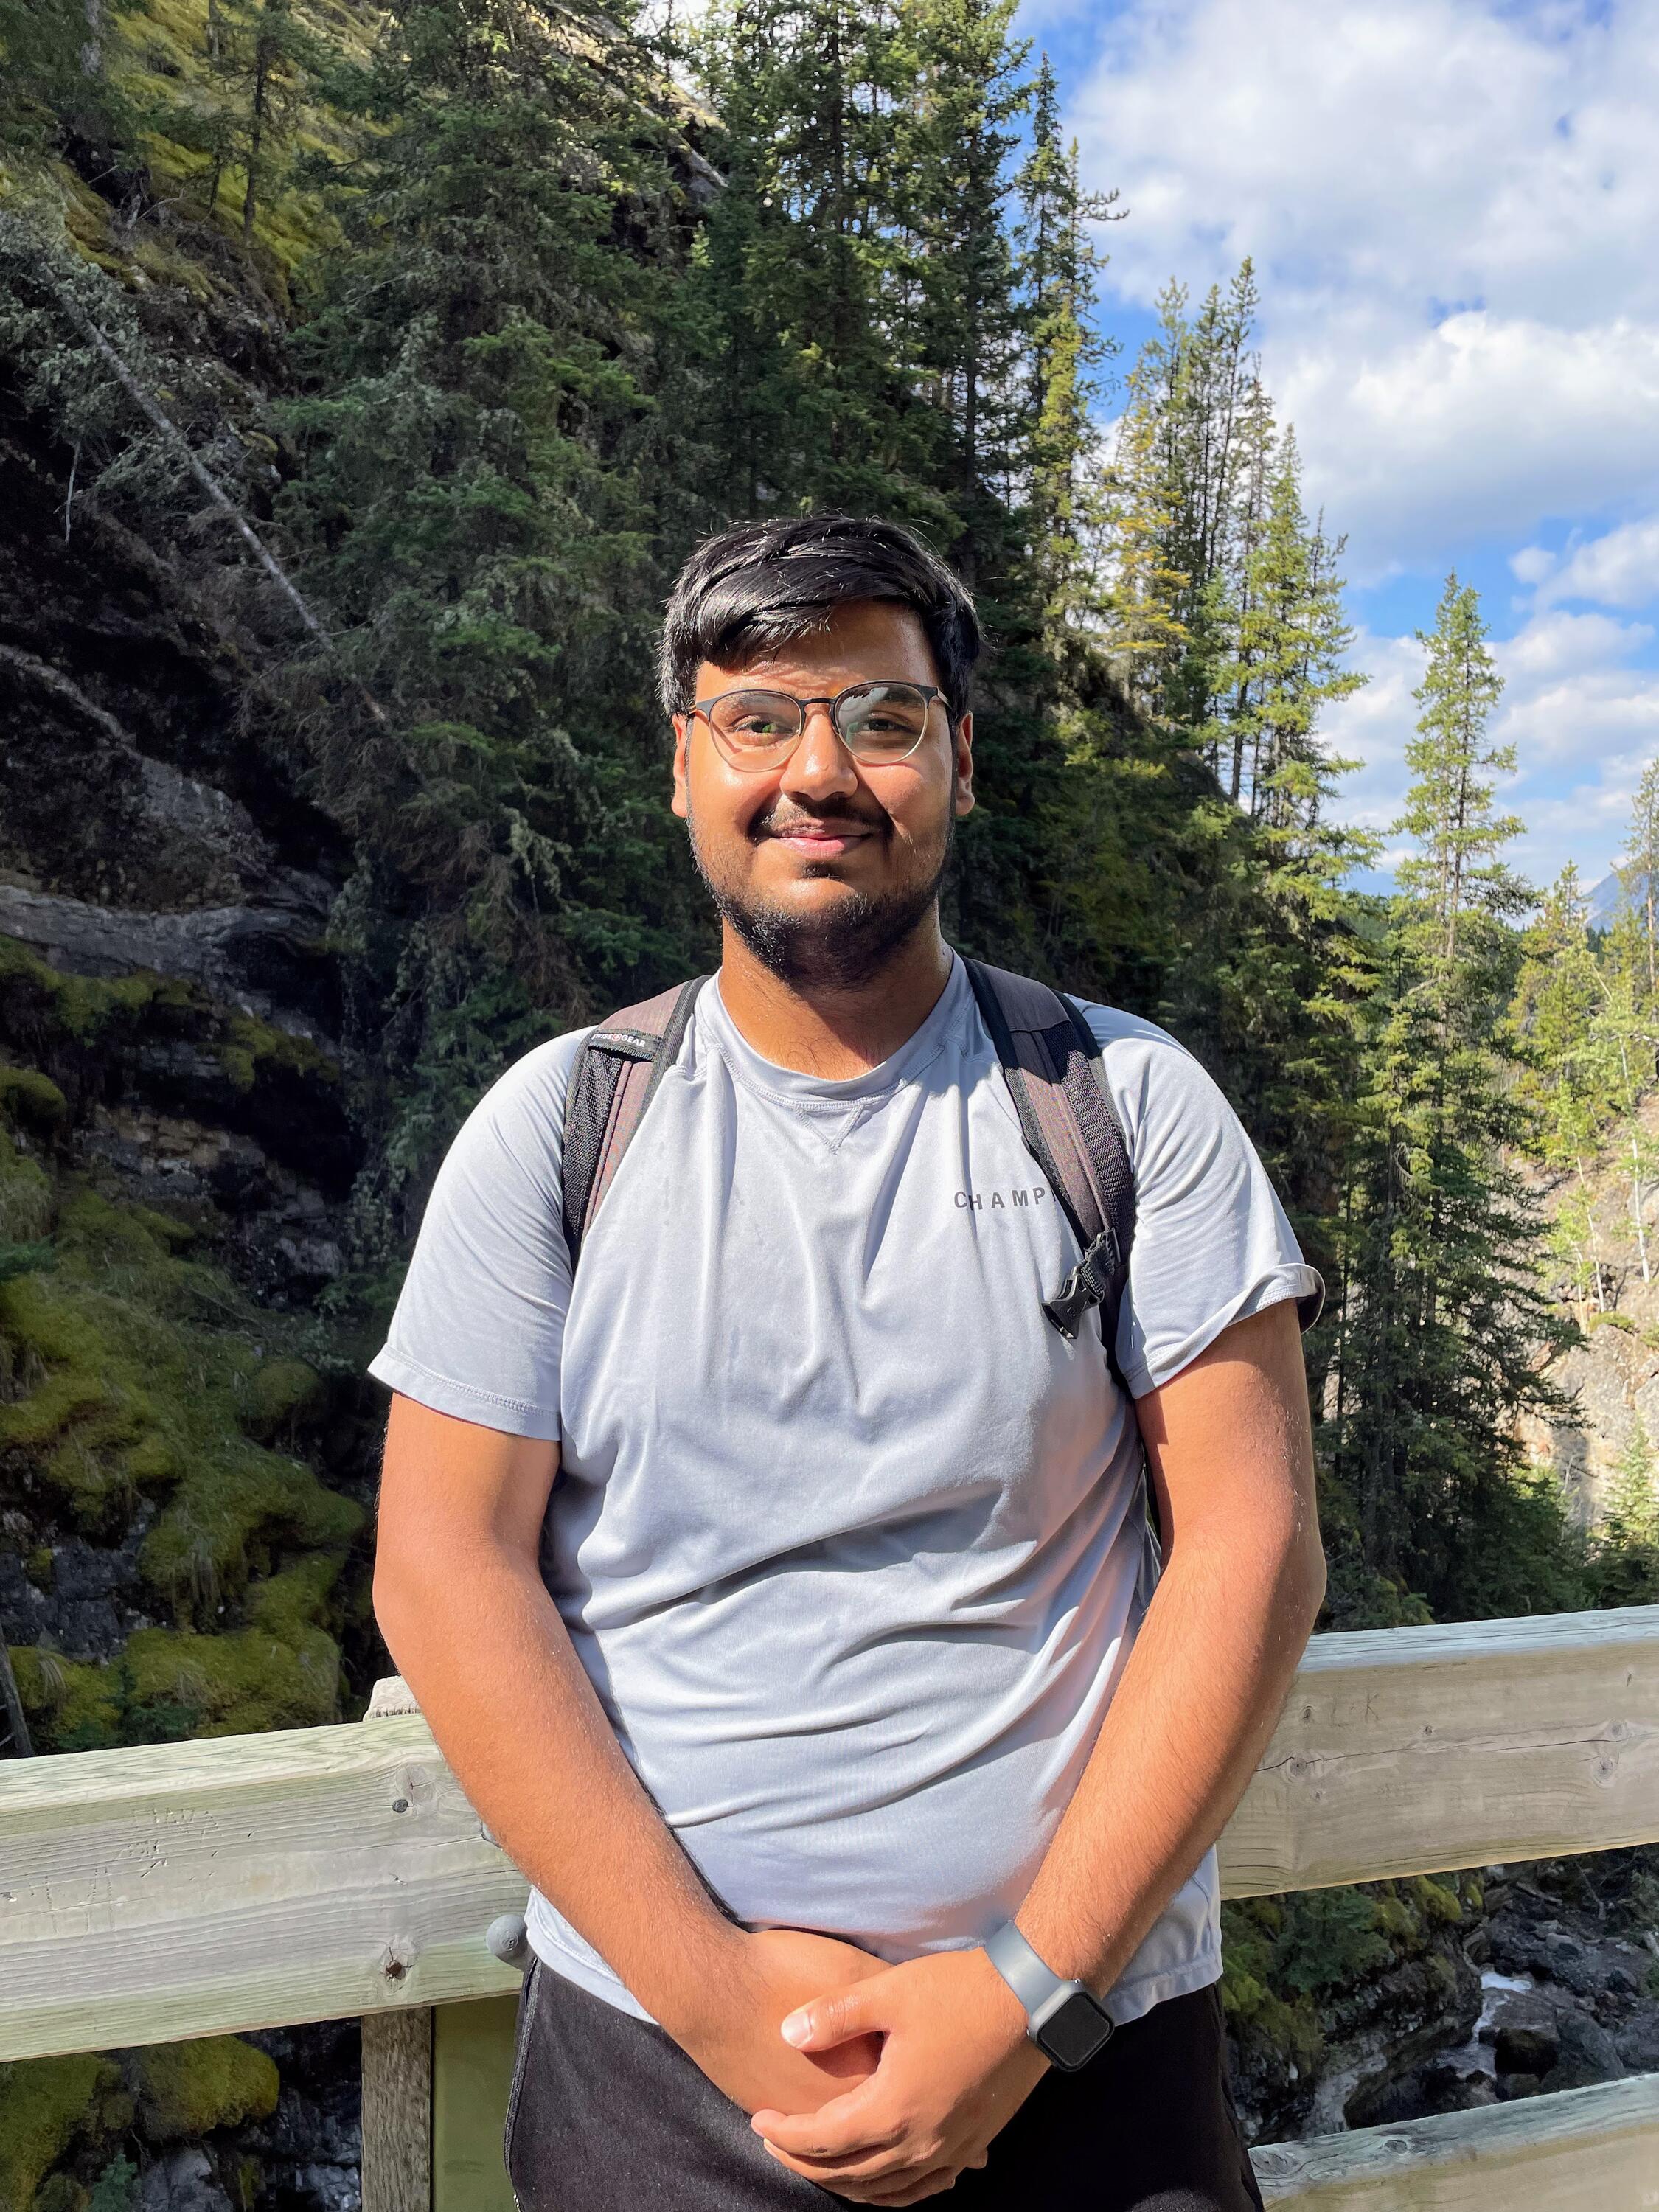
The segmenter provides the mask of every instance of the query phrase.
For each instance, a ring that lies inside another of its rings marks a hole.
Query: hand
[[[750,2114],[766,2106],[801,2113],[812,2112],[828,2098],[872,2074],[881,2049],[876,2038],[849,2032],[816,2054],[793,2047],[781,2033],[782,2021],[809,2000],[852,1986],[862,1978],[886,1972],[884,1962],[848,1942],[799,1929],[773,1929],[740,1935],[732,1973],[722,1984],[718,2000],[694,2026],[676,2033],[676,2039],[717,2087]]]
[[[978,1948],[935,1954],[878,1972],[836,1993],[820,1996],[783,2021],[784,2036],[799,2050],[820,2054],[873,2035],[882,2038],[879,2062],[867,2079],[811,2112],[792,2116],[775,2107],[756,2112],[751,2124],[783,2165],[856,2203],[911,2205],[953,2185],[961,2171],[985,2166],[989,2144],[1047,2070],[1048,2061],[1029,2039],[1024,2007]]]

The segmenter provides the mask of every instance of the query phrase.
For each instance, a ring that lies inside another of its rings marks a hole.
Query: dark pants
[[[751,2131],[746,2116],[720,2092],[662,2030],[620,2012],[536,1963],[520,1996],[516,2065],[506,2134],[507,2168],[522,2212],[827,2212],[843,2200],[778,2166]],[[947,2199],[957,2212],[1261,2212],[1231,2092],[1218,1991],[1213,1987],[1167,2002],[1118,2031],[1097,2058],[1076,2075],[1051,2069],[991,2147],[987,2169],[963,2173]]]

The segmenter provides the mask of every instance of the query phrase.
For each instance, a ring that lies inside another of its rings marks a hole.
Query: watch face
[[[1093,2057],[1109,2039],[1114,2029],[1110,2016],[1085,1992],[1078,1991],[1043,2024],[1036,2039],[1041,2049],[1061,2070],[1075,2070]]]

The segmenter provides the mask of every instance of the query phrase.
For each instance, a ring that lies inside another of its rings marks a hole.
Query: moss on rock
[[[121,1682],[118,1670],[107,1665],[68,1660],[48,1650],[15,1646],[9,1649],[20,1698],[40,1750],[63,1751],[94,1747],[117,1741],[121,1734]]]
[[[216,1048],[219,1062],[236,1089],[245,1093],[252,1091],[257,1080],[280,1073],[329,1085],[337,1085],[342,1078],[338,1063],[307,1040],[276,1027],[245,1012],[238,1012],[230,1018],[226,1039]]]
[[[63,2057],[21,2061],[0,2069],[0,2212],[33,2212],[38,2189],[49,2171],[74,2143],[105,2140],[131,2123],[133,2107],[118,2069],[106,2058],[89,2052]]]
[[[6,1132],[0,1128],[0,1243],[25,1243],[45,1237],[52,1225],[55,1208],[52,1181],[38,1164],[21,1153]]]
[[[242,1425],[262,1443],[294,1421],[318,1411],[323,1395],[321,1380],[314,1368],[301,1359],[279,1358],[264,1361],[246,1379],[241,1413]]]
[[[234,2036],[215,2036],[179,2044],[150,2046],[130,2054],[128,2063],[137,2092],[138,2125],[147,2140],[159,2145],[193,2139],[218,2128],[270,2116],[276,2111],[279,2087],[277,2068],[266,2053]]]
[[[55,1133],[67,1120],[68,1108],[63,1091],[46,1075],[34,1069],[0,1064],[0,1120],[43,1136]]]
[[[362,1510],[325,1487],[304,1463],[272,1452],[254,1438],[319,1401],[316,1374],[299,1360],[264,1358],[248,1337],[270,1327],[218,1273],[184,1255],[196,1232],[169,1217],[76,1184],[59,1211],[56,1268],[0,1284],[0,1329],[14,1365],[31,1360],[40,1376],[34,1387],[0,1407],[0,1447],[24,1450],[84,1534],[118,1535],[141,1496],[172,1493],[141,1554],[141,1569],[183,1625],[209,1626],[255,1574],[271,1572],[289,1552],[343,1547],[361,1526]]]
[[[134,1710],[155,1717],[157,1732],[198,1737],[249,1734],[275,1729],[323,1725],[335,1719],[338,1707],[340,1653],[332,1638],[318,1627],[303,1627],[294,1642],[263,1628],[250,1627],[215,1635],[160,1629],[138,1630],[128,1638],[124,1656]]]

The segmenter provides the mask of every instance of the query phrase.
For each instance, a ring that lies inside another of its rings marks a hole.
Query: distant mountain
[[[1589,890],[1586,902],[1586,919],[1590,928],[1603,929],[1609,927],[1632,896],[1622,883],[1617,871],[1611,871]],[[1638,878],[1634,888],[1640,891],[1642,879]]]

